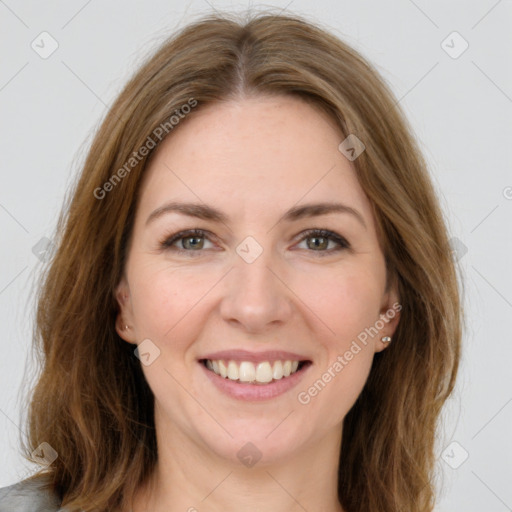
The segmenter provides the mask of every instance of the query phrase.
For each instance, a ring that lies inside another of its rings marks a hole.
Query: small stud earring
[[[126,330],[130,328],[130,326],[126,325],[125,325],[123,330]]]
[[[383,343],[387,343],[391,342],[391,337],[387,336],[385,336],[381,338],[381,340]]]

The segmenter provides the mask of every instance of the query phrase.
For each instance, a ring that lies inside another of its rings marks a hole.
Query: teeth
[[[273,370],[273,378],[277,380],[281,379],[283,376],[283,366],[281,361],[277,361],[274,363]]]
[[[234,381],[268,383],[274,380],[278,380],[289,376],[297,371],[300,362],[288,360],[284,361],[275,361],[273,364],[268,361],[261,362],[256,365],[251,362],[245,361],[238,363],[232,360],[228,361],[227,366],[223,360],[206,360],[206,367],[223,378],[227,378]]]
[[[228,377],[227,376],[227,368],[222,360],[217,363],[219,363],[219,367],[220,375],[224,378]]]
[[[231,380],[238,380],[239,378],[239,369],[237,364],[233,361],[229,361],[227,371],[227,377]]]
[[[260,362],[257,367],[256,372],[256,381],[258,382],[267,383],[273,381],[273,374],[272,367],[269,362]]]
[[[250,382],[256,380],[256,371],[253,363],[247,362],[242,362],[239,367],[238,375],[240,382]]]

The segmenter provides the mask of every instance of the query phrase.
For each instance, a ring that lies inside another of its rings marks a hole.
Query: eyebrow
[[[229,220],[228,216],[217,208],[205,204],[186,202],[170,202],[153,211],[146,220],[146,225],[165,214],[172,213],[176,213],[205,220],[222,223],[226,224]],[[366,229],[367,227],[363,217],[357,210],[349,206],[339,203],[334,203],[324,202],[322,203],[313,203],[300,206],[296,206],[290,209],[282,216],[282,220],[289,222],[296,221],[301,219],[334,213],[340,213],[349,214],[355,217]]]

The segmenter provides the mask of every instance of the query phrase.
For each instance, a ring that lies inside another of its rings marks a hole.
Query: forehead
[[[215,205],[237,218],[260,213],[280,212],[302,202],[331,201],[342,201],[357,209],[371,223],[371,206],[358,182],[354,167],[337,148],[344,137],[333,120],[322,111],[300,99],[288,96],[252,98],[213,104],[200,108],[173,131],[161,144],[148,167],[142,184],[140,208],[142,214],[147,216],[151,210],[171,200],[203,202]]]

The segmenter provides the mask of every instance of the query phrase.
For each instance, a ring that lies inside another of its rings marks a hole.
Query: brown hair
[[[153,147],[141,159],[139,148],[160,143],[154,132],[185,104],[198,101],[190,116],[204,105],[256,95],[289,95],[305,99],[331,116],[345,137],[354,133],[367,148],[354,162],[360,184],[372,203],[389,272],[397,284],[403,311],[390,348],[376,354],[366,386],[344,420],[338,487],[339,501],[348,512],[425,512],[434,509],[435,436],[441,408],[453,389],[459,364],[462,316],[456,269],[452,259],[445,224],[423,158],[402,112],[385,82],[365,59],[336,37],[298,16],[263,13],[242,21],[230,15],[209,15],[191,24],[166,41],[130,80],[108,113],[94,139],[80,175],[58,220],[55,253],[41,283],[34,333],[42,370],[31,397],[28,415],[28,437],[24,455],[30,461],[32,450],[45,440],[58,452],[58,458],[33,476],[45,474],[69,511],[113,510],[127,500],[152,471],[157,457],[153,411],[153,397],[132,347],[117,335],[114,325],[119,306],[113,293],[122,275],[141,180]]]

